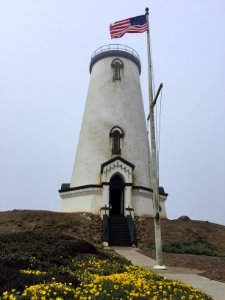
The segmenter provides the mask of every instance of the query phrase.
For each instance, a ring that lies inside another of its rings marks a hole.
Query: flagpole
[[[149,96],[149,106],[150,128],[151,150],[151,166],[150,170],[151,178],[151,186],[153,190],[153,204],[155,216],[154,217],[155,242],[156,256],[156,266],[153,267],[156,269],[167,269],[164,265],[163,267],[162,250],[161,229],[160,212],[159,195],[158,180],[158,175],[157,164],[156,151],[155,132],[154,109],[153,101],[152,74],[152,67],[150,47],[150,41],[149,18],[149,8],[146,8],[146,19],[148,27],[147,34],[147,43],[148,65],[148,74]]]

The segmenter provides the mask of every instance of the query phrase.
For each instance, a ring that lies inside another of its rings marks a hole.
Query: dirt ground
[[[62,213],[46,211],[20,210],[12,210],[14,211],[0,212],[0,234],[3,233],[27,231],[34,231],[62,233],[67,235],[86,240],[92,243],[96,246],[102,248],[102,225],[99,217],[86,213]],[[225,253],[225,226],[211,223],[207,221],[194,221],[187,218],[181,218],[177,220],[162,220],[161,224],[162,232],[162,238],[163,242],[179,241],[184,240],[194,240],[203,241],[213,246],[218,250]],[[204,271],[201,275],[218,281],[225,282],[225,258],[196,255],[183,254],[163,253],[164,262],[167,266],[192,268]],[[138,247],[147,255],[154,258],[154,251],[149,251],[149,245],[154,242],[154,225],[152,219],[135,218],[138,240]]]
[[[178,267],[196,269],[204,272],[198,274],[198,275],[206,277],[210,279],[218,281],[223,282],[225,283],[225,258],[200,255],[183,254],[165,253],[164,251],[163,256],[163,263],[168,267]],[[143,250],[142,253],[152,258],[155,258],[155,252],[153,251],[147,250]]]
[[[164,242],[170,242],[186,240],[205,242],[213,246],[218,250],[225,253],[225,226],[208,222],[209,221],[201,221],[191,220],[186,217],[182,217],[177,220],[161,220],[162,240]],[[166,266],[177,267],[191,268],[203,271],[202,276],[219,281],[225,282],[225,257],[216,257],[200,255],[183,254],[163,253],[163,259]],[[139,238],[139,248],[142,249],[143,253],[155,259],[155,252],[149,250],[149,245],[154,243],[154,225],[152,219],[137,219],[136,222],[137,233]]]
[[[99,217],[88,213],[62,213],[46,211],[26,210],[14,210],[12,211],[0,212],[0,233],[18,232],[25,231],[33,231],[55,233],[60,233],[68,235],[79,239],[83,239],[88,241],[98,247],[101,247],[102,226]]]

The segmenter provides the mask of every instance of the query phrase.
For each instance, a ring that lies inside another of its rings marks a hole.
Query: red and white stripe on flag
[[[110,25],[110,32],[111,38],[118,38],[122,37],[125,33],[140,33],[144,32],[148,30],[148,26],[146,20],[143,21],[142,24],[138,24],[141,18],[146,17],[144,16],[138,16],[138,17],[123,19],[125,20],[118,21],[111,24]]]

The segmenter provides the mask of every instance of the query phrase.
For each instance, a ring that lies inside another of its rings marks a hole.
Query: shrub
[[[73,257],[80,253],[95,253],[97,252],[95,247],[87,241],[79,240],[64,235],[58,234],[53,234],[37,232],[20,232],[14,233],[0,234],[0,242],[1,246],[0,253],[0,262],[4,263],[5,265],[17,267],[19,269],[23,269],[32,266],[35,268],[43,269],[44,270],[55,264],[60,264],[66,263],[62,258],[66,259],[70,257]]]
[[[90,299],[94,300],[117,299],[130,299],[134,300],[143,299],[171,299],[175,300],[186,299],[191,299],[195,300],[200,299],[211,300],[213,299],[196,289],[179,282],[173,281],[149,271],[144,268],[130,265],[128,261],[121,259],[123,272],[115,273],[113,269],[117,264],[119,260],[115,257],[99,259],[97,255],[83,255],[73,259],[73,265],[75,266],[74,273],[78,272],[81,280],[80,286],[74,287],[73,283],[69,281],[66,283],[60,282],[54,278],[51,282],[46,282],[25,287],[23,291],[14,290],[4,292],[2,299],[7,300],[25,300],[29,299],[38,300],[56,299],[60,300],[65,299]],[[108,266],[108,271],[112,270],[108,275],[102,274],[102,267]]]
[[[71,282],[75,288],[79,284],[76,276],[71,274],[60,267],[63,266],[67,266],[73,257],[74,257],[81,252],[86,253],[97,253],[96,248],[91,244],[85,241],[81,241],[64,235],[33,232],[20,232],[18,233],[14,233],[0,234],[0,242],[1,246],[0,253],[0,292],[12,289],[23,290],[25,285],[29,286],[45,282],[51,282],[53,277],[57,280],[64,283]],[[38,276],[31,273],[21,273],[20,270],[29,268],[47,271],[47,274],[40,273]]]
[[[39,276],[24,274],[22,274],[18,268],[12,266],[8,266],[3,264],[0,264],[0,270],[1,268],[0,277],[0,293],[4,292],[3,291],[12,289],[16,288],[17,290],[22,291],[23,290],[25,285],[31,285],[36,284],[46,279],[46,276]]]
[[[190,241],[185,240],[181,241],[177,241],[164,243],[162,249],[164,252],[175,253],[186,254],[203,255],[214,256],[225,257],[225,254],[217,250],[216,248],[209,244],[203,241]],[[150,247],[151,249],[155,249],[155,244],[151,244]]]
[[[52,282],[52,278],[54,274],[54,279],[62,283],[71,282],[75,288],[79,285],[79,281],[77,280],[76,276],[73,275],[73,276],[66,272],[60,272],[60,268],[56,273],[51,273],[51,272],[44,274],[37,275],[33,274],[29,274],[22,272],[17,267],[4,265],[5,264],[0,263],[0,294],[8,290],[15,289],[18,291],[23,291],[25,286],[31,286],[36,284]]]

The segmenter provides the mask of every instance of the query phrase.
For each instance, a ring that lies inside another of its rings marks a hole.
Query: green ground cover
[[[225,253],[219,251],[213,246],[203,241],[195,240],[184,240],[180,241],[166,242],[163,245],[163,252],[174,253],[189,254],[200,255],[204,255],[221,257],[225,257]],[[155,249],[155,245],[151,243],[150,247],[151,249]]]
[[[82,241],[73,240],[65,236],[55,236],[44,234],[24,233],[23,235],[17,234],[9,236],[5,235],[0,235],[0,241],[1,245],[0,254],[0,299],[23,300],[49,300],[54,299],[58,300],[69,299],[93,300],[94,299],[155,299],[171,300],[182,299],[193,299],[210,300],[211,298],[195,289],[179,282],[169,280],[140,267],[132,266],[130,262],[117,256],[113,256],[107,255],[98,251],[89,243]]]

